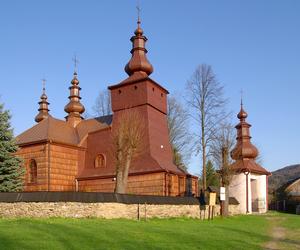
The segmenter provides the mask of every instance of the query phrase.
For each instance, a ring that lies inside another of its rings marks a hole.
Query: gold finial
[[[44,77],[42,80],[43,90],[43,94],[45,94],[45,89],[46,81],[47,81]]]
[[[74,54],[74,56],[72,60],[73,60],[74,64],[74,73],[77,73],[77,69],[79,61],[77,58],[76,54]]]
[[[141,2],[137,1],[137,6],[136,6],[138,17],[138,21],[137,22],[139,28],[140,26],[140,22],[141,24],[140,17],[140,11],[141,13],[140,3]]]

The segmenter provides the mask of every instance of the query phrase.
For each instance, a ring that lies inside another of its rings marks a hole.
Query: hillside
[[[269,193],[271,193],[275,190],[277,189],[288,181],[292,179],[294,179],[300,177],[300,164],[296,164],[298,165],[293,165],[282,168],[273,172],[272,171],[272,176],[269,177]]]

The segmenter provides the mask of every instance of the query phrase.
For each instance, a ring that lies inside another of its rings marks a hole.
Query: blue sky
[[[271,171],[290,164],[300,163],[299,95],[300,91],[300,1],[295,0],[279,1],[275,0],[223,1],[214,0],[206,1],[178,1],[142,0],[141,4],[142,27],[149,40],[147,44],[148,58],[155,68],[151,77],[160,83],[172,93],[182,93],[188,80],[199,63],[206,63],[212,65],[219,80],[225,87],[225,94],[230,100],[229,109],[233,111],[233,121],[237,122],[235,115],[239,110],[240,90],[243,89],[245,108],[249,114],[248,121],[253,125],[252,130],[253,141],[260,149],[264,166]],[[38,107],[37,103],[41,94],[41,79],[45,77],[47,81],[47,91],[52,115],[62,119],[65,115],[63,109],[69,94],[68,90],[73,71],[72,56],[76,53],[80,62],[78,70],[83,104],[90,112],[99,90],[105,89],[108,85],[120,82],[127,76],[123,69],[130,57],[131,44],[129,40],[136,26],[136,0],[104,1],[89,0],[57,1],[21,1],[11,0],[0,2],[0,90],[1,100],[13,115],[12,122],[16,135],[32,126]],[[200,160],[194,158],[189,169],[194,173],[200,173]]]

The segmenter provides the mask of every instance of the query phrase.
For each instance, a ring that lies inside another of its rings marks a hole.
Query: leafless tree
[[[225,186],[225,197],[224,206],[222,202],[223,217],[228,215],[229,202],[229,190],[228,188],[231,181],[234,173],[230,168],[232,161],[229,155],[234,146],[236,141],[235,138],[235,131],[234,127],[231,123],[227,122],[221,122],[219,129],[215,135],[215,139],[211,145],[211,155],[215,164],[219,167],[219,171],[221,182],[221,186]]]
[[[115,193],[125,193],[126,191],[129,170],[132,162],[137,156],[143,152],[143,143],[144,131],[145,129],[143,119],[140,114],[136,111],[132,110],[128,110],[121,113],[114,125],[112,134],[113,138],[112,154],[115,162],[116,172],[116,182]]]
[[[94,106],[92,107],[93,111],[93,113],[97,116],[103,116],[112,114],[111,100],[110,91],[106,89],[107,90],[101,91],[100,91],[98,96],[97,97]]]
[[[227,101],[223,96],[223,86],[218,81],[213,71],[211,66],[204,64],[200,64],[196,69],[190,80],[187,83],[187,101],[192,110],[191,115],[194,119],[198,128],[200,128],[198,133],[195,135],[198,137],[197,142],[198,149],[202,154],[202,179],[203,181],[202,186],[203,190],[206,190],[206,164],[210,146],[215,137],[216,132],[220,123],[227,115],[224,108]]]
[[[168,113],[167,117],[169,132],[170,143],[172,147],[173,153],[173,163],[184,170],[188,169],[187,168],[188,161],[191,155],[192,150],[191,149],[191,145],[192,137],[189,131],[189,116],[182,103],[180,102],[179,97],[171,96],[168,99]]]

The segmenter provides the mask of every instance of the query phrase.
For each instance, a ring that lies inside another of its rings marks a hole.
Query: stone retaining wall
[[[173,217],[183,217],[200,218],[200,212],[199,205],[156,205],[112,203],[91,203],[69,202],[24,202],[8,203],[0,202],[0,217],[8,218],[17,217],[36,217],[40,218],[55,217],[84,218],[93,217],[111,219],[116,218],[137,219],[139,215],[140,219],[147,218],[152,218],[156,217],[160,218]],[[230,205],[229,210],[231,215],[236,214],[238,210],[238,205]],[[214,210],[215,216],[219,216],[220,209],[219,205],[216,205]],[[205,218],[208,218],[208,208],[205,209]],[[202,213],[202,219],[203,217],[203,211]]]

